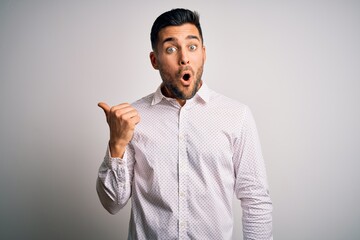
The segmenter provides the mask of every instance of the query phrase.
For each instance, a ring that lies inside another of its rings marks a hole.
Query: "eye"
[[[197,46],[195,45],[190,45],[189,48],[190,51],[195,51],[197,48]]]
[[[176,48],[174,47],[168,47],[167,49],[166,47],[166,52],[169,54],[176,52]]]

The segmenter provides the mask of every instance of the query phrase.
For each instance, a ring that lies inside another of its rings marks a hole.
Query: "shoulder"
[[[210,99],[209,104],[220,109],[236,112],[241,114],[245,114],[248,110],[249,112],[249,107],[245,104],[239,101],[216,92],[212,90],[210,90]]]
[[[242,102],[211,90],[210,95],[209,101],[206,105],[207,110],[208,121],[211,120],[216,121],[218,125],[224,127],[222,128],[227,130],[224,132],[229,132],[231,136],[239,136],[247,129],[249,125],[253,120],[251,111],[248,105],[247,105]]]
[[[208,118],[223,122],[226,126],[227,124],[229,129],[236,129],[236,131],[243,128],[244,125],[251,114],[249,107],[245,104],[237,100],[216,92],[210,89],[209,94],[209,100],[206,105],[204,105],[206,113]]]
[[[148,95],[141,98],[137,100],[131,104],[134,108],[138,109],[142,109],[150,107],[154,96],[154,93],[152,93]]]

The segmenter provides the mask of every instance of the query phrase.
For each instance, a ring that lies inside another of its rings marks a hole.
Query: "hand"
[[[110,136],[109,145],[112,158],[113,157],[118,157],[122,158],[125,151],[126,146],[131,140],[133,136],[135,125],[140,122],[140,117],[135,109],[128,103],[124,103],[114,106],[110,108],[105,102],[101,102],[97,105],[104,110],[109,127],[110,131]]]

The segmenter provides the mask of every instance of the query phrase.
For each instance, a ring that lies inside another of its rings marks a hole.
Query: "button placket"
[[[179,213],[179,239],[185,239],[187,234],[186,235],[187,212],[187,201],[186,197],[187,185],[187,163],[188,165],[186,146],[186,110],[183,108],[181,108],[179,113],[179,117],[178,148],[178,167],[179,187],[178,191]]]

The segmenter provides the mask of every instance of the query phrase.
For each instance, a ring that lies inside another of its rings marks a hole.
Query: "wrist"
[[[119,141],[117,142],[109,140],[109,146],[111,157],[116,158],[122,158],[124,154],[126,149],[127,143],[126,143]]]

